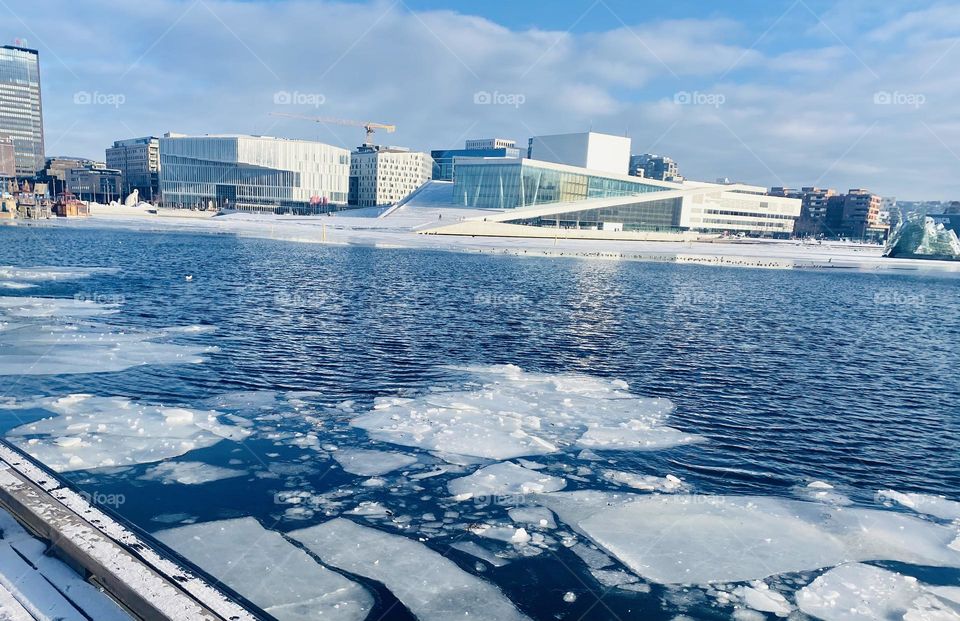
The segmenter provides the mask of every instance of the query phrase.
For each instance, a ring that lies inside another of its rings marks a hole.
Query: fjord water
[[[793,498],[812,481],[825,481],[858,506],[883,508],[875,494],[884,489],[940,495],[960,501],[960,283],[939,275],[788,271],[532,257],[292,243],[221,235],[159,234],[87,228],[0,226],[0,265],[116,267],[81,280],[48,281],[1,295],[75,298],[118,303],[109,325],[132,330],[210,326],[171,335],[169,342],[206,350],[201,364],[145,364],[117,372],[2,377],[4,399],[19,401],[84,393],[229,414],[248,422],[249,438],[200,447],[179,458],[241,472],[203,484],[179,485],[144,463],[121,469],[72,470],[64,475],[84,491],[123,499],[113,509],[148,532],[180,524],[253,516],[266,528],[286,533],[323,523],[363,502],[379,502],[404,521],[351,519],[389,532],[417,538],[421,514],[442,514],[457,504],[444,496],[444,483],[476,468],[411,484],[368,485],[318,454],[348,447],[391,449],[348,423],[382,397],[412,397],[473,382],[466,369],[504,364],[545,375],[581,374],[626,382],[634,395],[669,399],[676,407],[666,423],[703,441],[649,452],[601,451],[599,467],[641,475],[676,475],[695,493]],[[697,590],[653,585],[647,593],[601,587],[578,558],[565,549],[515,558],[501,568],[478,566],[473,557],[449,548],[455,538],[442,529],[424,544],[497,587],[530,618],[729,618],[730,613]],[[582,474],[568,454],[540,459],[551,473],[569,472],[566,489],[626,490]],[[388,618],[410,618],[384,586],[355,577],[375,595],[374,611]],[[959,584],[960,571],[886,564],[933,584]],[[290,512],[285,494],[304,491],[330,500],[308,512]],[[0,413],[4,432],[49,413],[29,409]],[[507,507],[483,507],[466,500],[461,513],[506,514]],[[298,407],[277,396],[295,394]],[[275,406],[288,411],[264,417]]]

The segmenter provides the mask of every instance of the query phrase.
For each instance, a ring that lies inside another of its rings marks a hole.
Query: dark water
[[[334,406],[351,399],[361,412],[378,396],[415,392],[457,381],[449,365],[508,364],[543,373],[581,373],[625,380],[636,394],[667,397],[677,405],[671,425],[707,437],[707,443],[657,452],[617,456],[617,468],[644,474],[675,473],[703,493],[791,496],[791,489],[815,479],[829,481],[859,504],[872,505],[877,489],[925,492],[960,498],[960,287],[954,278],[738,269],[626,262],[494,257],[486,255],[310,245],[206,235],[141,233],[62,228],[0,228],[0,265],[112,266],[120,272],[67,283],[44,283],[27,294],[49,296],[123,296],[123,313],[109,318],[112,325],[150,328],[208,323],[215,332],[177,337],[178,342],[219,346],[202,365],[145,366],[118,373],[15,378],[3,393],[16,398],[84,392],[132,397],[159,403],[198,406],[232,391],[316,391],[316,409],[329,414],[331,440],[364,444],[364,434],[349,428]],[[562,548],[555,559],[523,559],[485,573],[526,613],[538,619],[670,618],[681,612],[698,618],[726,618],[730,615],[654,587],[650,594],[616,593],[596,584],[578,559]],[[124,474],[73,473],[69,476],[85,489],[125,495],[118,513],[147,530],[158,530],[157,514],[186,513],[202,521],[250,514],[280,531],[327,520],[322,514],[301,522],[279,521],[275,495],[291,482],[267,478],[233,479],[200,486],[165,485],[137,480],[140,467]],[[275,462],[303,463],[303,450],[252,437],[240,451],[229,441],[187,455],[190,460],[258,469]],[[300,476],[299,487],[322,492],[355,485],[357,477],[326,467]],[[427,543],[472,572],[473,558],[446,549],[442,540]],[[395,501],[414,515],[436,506],[415,496]],[[580,594],[575,604],[564,604],[559,596],[570,589]],[[959,579],[955,572],[936,574],[943,584]],[[407,618],[395,605],[386,618]],[[389,594],[380,593],[382,610],[389,608]]]

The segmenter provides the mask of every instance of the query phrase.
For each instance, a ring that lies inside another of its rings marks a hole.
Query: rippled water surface
[[[424,464],[443,461],[418,448],[376,441],[349,423],[383,397],[421,397],[431,390],[460,390],[477,382],[469,370],[507,364],[542,375],[580,374],[627,383],[632,394],[670,399],[676,407],[665,423],[705,441],[656,451],[599,451],[598,460],[578,460],[576,450],[541,457],[547,473],[566,477],[567,490],[591,489],[641,493],[596,476],[603,468],[659,477],[672,473],[696,494],[797,498],[797,490],[816,480],[827,482],[858,506],[907,511],[879,504],[876,492],[885,489],[940,495],[960,502],[960,288],[954,279],[925,276],[820,273],[592,260],[547,259],[301,244],[210,235],[141,233],[63,228],[0,227],[0,266],[110,266],[119,270],[76,280],[38,282],[36,288],[0,291],[0,295],[56,297],[120,303],[104,322],[130,330],[193,326],[194,330],[166,336],[164,342],[210,349],[199,364],[144,364],[120,372],[2,376],[4,398],[16,402],[81,393],[225,413],[243,422],[250,436],[203,446],[174,459],[239,470],[243,475],[190,486],[144,475],[157,464],[66,472],[65,476],[90,493],[123,495],[117,513],[149,532],[187,523],[253,516],[266,528],[284,532],[326,522],[365,501],[381,503],[404,520],[351,518],[367,526],[419,540],[472,574],[496,585],[525,614],[535,619],[730,618],[732,611],[699,590],[653,584],[647,593],[602,586],[553,531],[555,542],[534,555],[486,538],[477,541],[506,548],[510,563],[495,569],[448,545],[464,539],[463,523],[506,521],[506,508],[450,499],[443,485],[476,469],[476,462],[459,466],[460,472],[415,481],[393,472],[382,487],[360,485],[367,477],[346,473],[331,459],[332,449],[358,446],[422,457]],[[375,597],[375,612],[387,618],[410,618],[410,613],[377,581],[355,576]],[[937,585],[960,582],[957,570],[916,567],[909,572]],[[1,414],[5,431],[49,414],[36,407]],[[324,496],[308,512],[290,513],[285,491]],[[450,510],[463,514],[442,527],[420,527]]]

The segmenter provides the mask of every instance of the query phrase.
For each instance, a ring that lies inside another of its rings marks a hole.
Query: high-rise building
[[[106,149],[106,164],[108,168],[121,170],[123,177],[122,184],[124,193],[128,194],[137,189],[140,199],[150,201],[159,196],[159,173],[160,167],[159,138],[151,136],[146,137],[115,141],[112,146]]]
[[[632,141],[627,137],[590,132],[580,133],[536,136],[529,139],[527,158],[542,161],[577,167],[607,173],[627,175]]]
[[[347,204],[350,157],[348,150],[317,142],[260,136],[230,135],[187,136],[179,134],[165,134],[159,141],[160,166],[159,183],[162,203],[169,207],[208,209],[226,209],[253,212],[308,214],[327,212],[341,208]]]
[[[426,153],[414,152],[398,147],[384,147],[377,145],[363,145],[350,155],[349,205],[357,207],[368,207],[395,204],[408,196],[431,178],[431,159]]]
[[[0,179],[8,179],[16,176],[16,168],[15,149],[13,140],[7,137],[0,136]]]
[[[480,157],[499,157],[520,158],[520,151],[515,145],[514,141],[503,139],[480,139],[476,140],[466,140],[464,149],[448,149],[431,151],[432,164],[433,168],[432,179],[437,180],[452,181],[454,177],[455,162],[457,158]]]
[[[16,175],[22,177],[32,177],[43,168],[45,162],[39,63],[38,51],[16,46],[0,46],[0,135],[13,141],[14,148]]]
[[[665,181],[673,181],[680,182],[684,179],[680,176],[677,163],[671,158],[654,154],[649,154],[634,155],[630,157],[629,166],[629,175]]]

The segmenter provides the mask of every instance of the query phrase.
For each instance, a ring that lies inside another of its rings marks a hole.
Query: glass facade
[[[33,176],[44,167],[45,161],[38,51],[12,46],[1,46],[0,51],[0,136],[7,137],[13,141],[17,176]]]
[[[636,195],[667,190],[663,187],[629,180],[593,175],[541,166],[531,160],[519,160],[515,162],[492,163],[461,161],[457,163],[454,181],[454,202],[465,207],[488,209],[509,209],[598,198],[607,198]]]
[[[160,138],[160,188],[163,204],[168,207],[234,209],[241,211],[306,214],[337,210],[347,204],[350,151],[321,143],[252,136],[214,136],[192,137],[175,136]]]
[[[507,223],[557,228],[602,230],[611,224],[622,225],[622,231],[650,231],[673,232],[681,230],[679,224],[683,198],[673,198],[642,202],[628,203],[607,207],[595,208],[525,219],[512,220]]]
[[[483,148],[461,149],[435,150],[431,151],[431,156],[433,163],[432,179],[437,180],[452,181],[454,177],[454,160],[459,157],[466,158],[472,157],[509,158],[519,159],[520,155],[520,149],[513,147],[505,147],[501,148]]]

